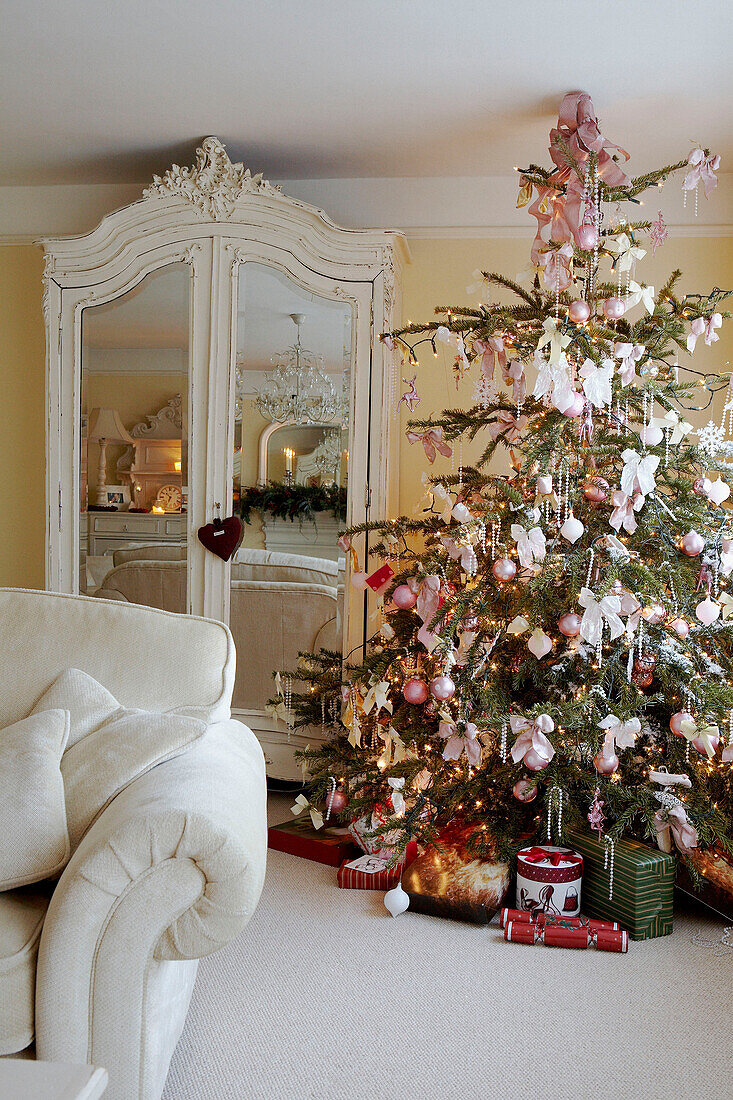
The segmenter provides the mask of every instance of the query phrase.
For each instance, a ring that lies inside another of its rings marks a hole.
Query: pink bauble
[[[677,736],[684,736],[681,729],[682,723],[686,721],[693,721],[693,717],[689,712],[681,711],[673,714],[669,721],[670,730]]]
[[[515,577],[517,570],[515,563],[510,559],[506,558],[500,558],[495,561],[492,566],[492,574],[497,581],[504,582],[512,580]]]
[[[579,416],[583,411],[585,403],[585,395],[574,390],[571,402],[566,408],[562,410],[562,414],[568,418],[573,418]]]
[[[595,755],[593,762],[596,769],[600,774],[607,775],[613,774],[619,768],[619,758],[614,752],[606,753],[602,751]]]
[[[645,621],[651,625],[657,625],[664,621],[666,614],[664,607],[660,604],[656,603],[643,607],[642,616]]]
[[[429,689],[434,698],[440,701],[447,701],[455,694],[456,686],[454,682],[450,676],[443,674],[432,679],[429,685]]]
[[[625,314],[625,304],[621,298],[616,296],[612,296],[604,300],[602,308],[605,316],[608,320],[612,321],[620,319]]]
[[[526,753],[523,759],[524,764],[530,771],[539,771],[543,770],[547,767],[549,762],[537,753],[534,749],[530,748]]]
[[[691,530],[680,540],[680,548],[685,555],[692,557],[697,556],[702,552],[705,547],[705,541],[695,530]]]
[[[584,251],[591,251],[599,244],[599,236],[596,228],[591,224],[585,224],[579,227],[577,238],[577,242],[580,249]]]
[[[586,499],[592,503],[601,503],[606,499],[609,489],[609,484],[604,478],[594,477],[583,486],[583,493]]]
[[[551,475],[540,475],[537,479],[537,486],[536,484],[537,493],[543,495],[547,495],[551,493],[553,484]]]
[[[513,796],[519,801],[525,803],[533,802],[537,795],[537,787],[530,779],[522,778],[515,783],[512,789]]]
[[[423,703],[427,699],[428,693],[428,688],[425,681],[415,678],[411,678],[404,683],[402,691],[404,697],[407,702],[416,705]]]
[[[350,583],[356,590],[365,590],[367,586],[367,574],[364,572],[356,572],[351,575]]]
[[[586,301],[582,300],[575,300],[569,305],[568,314],[571,320],[576,323],[581,324],[587,321],[590,316],[590,307]]]
[[[699,737],[694,737],[691,742],[693,747],[701,754],[707,756],[707,751],[705,741]],[[710,737],[710,742],[714,751],[717,747],[720,739],[719,737]]]
[[[404,610],[413,608],[417,601],[417,596],[407,584],[402,584],[395,589],[392,595],[392,600],[396,607]]]
[[[698,478],[693,481],[693,491],[698,495],[702,497],[707,497],[704,488],[704,483],[705,479],[701,477]]]
[[[689,636],[690,630],[689,622],[682,618],[677,617],[670,621],[670,628],[683,640]]]
[[[348,805],[348,798],[344,791],[338,788],[330,795],[326,795],[326,809],[333,815],[338,816],[342,814]]]
[[[559,617],[558,623],[558,627],[561,633],[568,638],[572,638],[578,636],[580,632],[581,620],[581,616],[574,612],[568,612]]]
[[[721,543],[721,548],[723,553],[728,554],[733,551],[733,539],[729,538],[722,538]]]

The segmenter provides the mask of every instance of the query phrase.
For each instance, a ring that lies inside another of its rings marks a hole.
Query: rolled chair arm
[[[190,750],[144,774],[119,793],[89,829],[56,886],[44,925],[39,954],[36,1002],[36,1036],[39,1057],[50,1060],[94,1061],[111,1069],[110,1080],[127,1089],[136,1071],[144,1078],[146,1017],[149,998],[169,960],[195,960],[224,946],[246,925],[256,906],[264,880],[266,853],[266,789],[263,754],[250,729],[231,720],[210,726]],[[139,1096],[155,1095],[141,1086]],[[119,1074],[109,1060],[120,1061]]]

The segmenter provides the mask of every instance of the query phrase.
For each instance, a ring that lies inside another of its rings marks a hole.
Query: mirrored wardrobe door
[[[79,461],[79,592],[179,612],[187,611],[187,516],[189,501],[190,376],[191,274],[188,264],[177,262],[153,270],[128,291],[104,304],[86,306],[81,314],[81,369]]]
[[[348,635],[347,562],[336,538],[353,516],[353,476],[363,496],[366,472],[362,455],[355,465],[353,450],[355,435],[354,379],[358,298],[350,300],[323,281],[331,296],[313,289],[278,267],[250,260],[239,264],[235,290],[236,331],[234,352],[233,507],[242,517],[245,534],[231,567],[230,622],[238,652],[249,655],[238,671],[232,704],[256,730],[283,724],[267,707],[276,694],[274,674],[295,670],[299,652],[344,651]],[[365,298],[363,314],[369,316]]]

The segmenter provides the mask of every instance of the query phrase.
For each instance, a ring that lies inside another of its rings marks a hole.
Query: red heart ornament
[[[225,561],[229,560],[239,544],[242,533],[242,524],[240,519],[234,515],[224,520],[217,519],[199,528],[197,534],[199,540],[205,548],[218,556]]]

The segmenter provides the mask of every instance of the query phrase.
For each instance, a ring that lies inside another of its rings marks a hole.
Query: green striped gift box
[[[605,845],[591,831],[569,828],[564,831],[563,843],[579,852],[584,859],[582,885],[582,912],[589,917],[617,920],[623,929],[628,930],[634,941],[671,934],[673,925],[673,892],[676,866],[674,857],[634,840],[620,840],[615,843],[613,897],[609,900],[609,869],[604,869]]]

